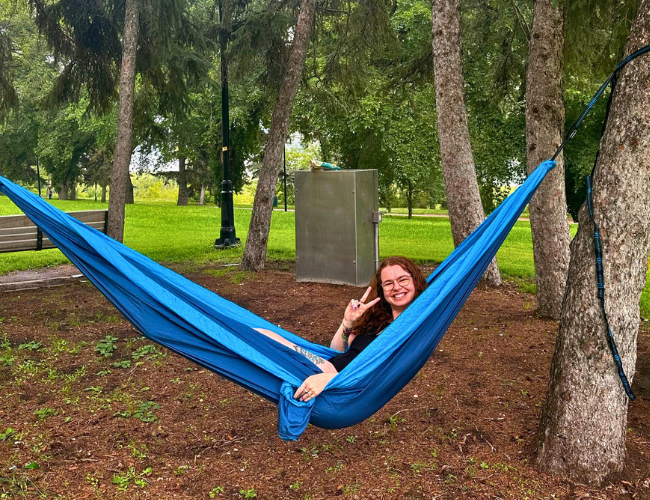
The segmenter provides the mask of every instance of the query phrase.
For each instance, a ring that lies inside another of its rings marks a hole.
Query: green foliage
[[[138,474],[134,467],[129,467],[128,471],[122,474],[115,474],[112,481],[120,491],[126,491],[131,483],[132,483],[141,488],[145,488],[147,485],[146,477],[152,474],[152,468],[148,467]]]
[[[41,421],[46,420],[48,417],[57,415],[58,413],[57,409],[51,408],[40,408],[42,409],[35,410],[34,413]]]
[[[154,422],[158,420],[158,418],[153,412],[156,410],[161,408],[161,406],[151,401],[144,402],[138,403],[136,407],[132,410],[127,410],[122,412],[118,412],[113,415],[123,418],[127,418],[132,417],[148,423]]]
[[[15,430],[10,427],[4,431],[0,432],[0,441],[5,441],[9,439],[15,434]]]
[[[112,357],[113,353],[117,348],[117,344],[118,338],[114,337],[108,334],[104,339],[98,341],[94,349],[95,352],[104,357]]]
[[[139,359],[147,356],[154,355],[159,355],[159,351],[154,345],[148,344],[149,345],[142,346],[132,353],[132,359]]]
[[[42,344],[41,342],[37,342],[33,340],[28,343],[21,344],[18,346],[18,350],[25,350],[36,351],[40,349]]]
[[[221,486],[217,486],[217,487],[211,489],[209,493],[210,498],[214,498],[219,494],[224,493],[225,489]]]

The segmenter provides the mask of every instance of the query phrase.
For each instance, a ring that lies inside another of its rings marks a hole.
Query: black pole
[[[43,197],[41,195],[41,183],[40,170],[39,161],[38,157],[36,157],[37,175],[38,187],[38,191],[39,197]]]
[[[283,164],[284,176],[284,198],[285,212],[287,212],[287,182],[286,161],[286,143],[284,146],[284,160]]]
[[[222,136],[223,178],[221,196],[221,225],[220,236],[215,242],[215,248],[229,248],[240,244],[240,240],[236,236],[234,221],[233,197],[229,157],[229,129],[230,125],[229,112],[228,73],[227,48],[230,33],[231,15],[230,0],[221,0],[219,4],[220,26],[221,85],[222,109]],[[222,10],[222,3],[227,2],[226,8]]]

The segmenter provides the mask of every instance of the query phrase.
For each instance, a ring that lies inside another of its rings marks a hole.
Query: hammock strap
[[[589,213],[594,225],[594,237],[598,286],[598,296],[600,301],[601,309],[607,332],[607,340],[623,386],[627,396],[632,402],[636,399],[631,389],[623,368],[608,320],[608,318],[605,307],[605,290],[603,272],[603,263],[600,239],[599,227],[594,217],[592,202],[592,187],[591,176],[587,176],[588,195],[587,200]]]
[[[594,233],[598,287],[598,295],[600,300],[601,308],[607,331],[607,340],[623,386],[629,399],[633,401],[635,398],[623,369],[622,364],[609,324],[605,308],[605,300],[603,270],[599,228],[594,216],[591,197],[592,189],[591,176],[594,172],[599,154],[598,150],[592,173],[587,178],[588,191],[587,200],[589,213],[594,225]],[[603,133],[605,128],[619,71],[632,60],[650,51],[650,45],[647,45],[629,55],[619,63],[611,74],[594,95],[581,115],[569,128],[563,141],[554,154],[551,159],[555,159],[563,149],[567,142],[575,136],[578,128],[597,101],[601,97],[608,85],[611,85],[605,120],[603,126]]]
[[[569,128],[563,141],[550,160],[555,160],[556,158],[563,149],[568,141],[576,135],[578,128],[587,115],[591,110],[597,101],[602,95],[609,84],[615,79],[618,72],[631,61],[637,57],[644,54],[650,50],[650,44],[630,54],[617,65],[612,73],[594,95],[581,115]],[[612,86],[612,94],[613,92],[613,84]]]

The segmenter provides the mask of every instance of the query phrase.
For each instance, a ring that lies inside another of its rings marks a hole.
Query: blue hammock
[[[297,440],[309,423],[328,429],[347,427],[363,421],[381,408],[412,379],[428,359],[493,258],[512,227],[549,170],[555,166],[555,161],[544,161],[428,278],[429,288],[368,347],[331,381],[321,395],[307,402],[296,401],[292,395],[306,377],[321,371],[303,356],[257,332],[254,328],[269,329],[317,355],[327,359],[340,352],[307,341],[222,298],[69,216],[23,188],[0,176],[0,191],[9,197],[119,310],[146,337],[277,404],[279,436],[285,440]]]

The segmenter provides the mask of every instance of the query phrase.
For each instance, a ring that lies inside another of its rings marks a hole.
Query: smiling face
[[[399,265],[390,265],[381,270],[381,281],[384,297],[391,307],[393,312],[393,318],[395,318],[415,299],[415,287],[414,282],[410,274]]]

